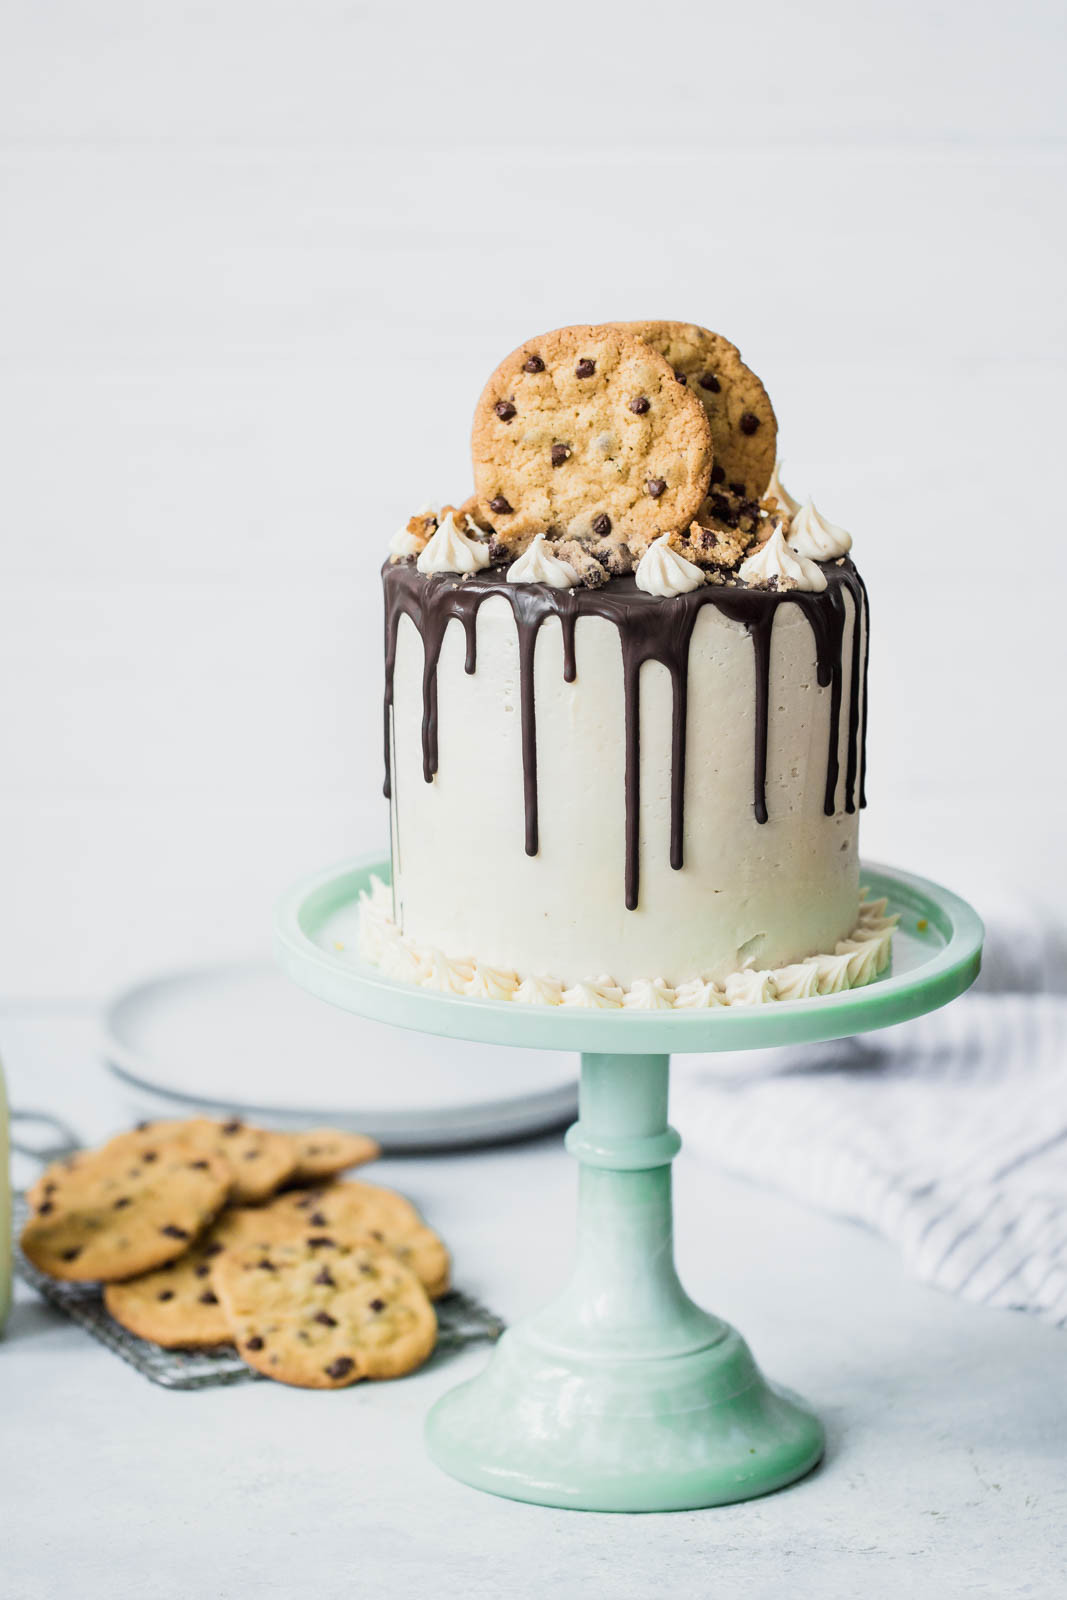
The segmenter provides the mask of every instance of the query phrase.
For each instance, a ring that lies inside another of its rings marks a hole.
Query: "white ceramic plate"
[[[441,1147],[509,1139],[553,1128],[574,1117],[577,1105],[577,1059],[563,1053],[462,1042],[405,1031],[340,1011],[309,996],[268,964],[209,967],[152,978],[117,995],[105,1011],[105,1056],[113,1071],[125,1082],[137,1111],[175,1116],[192,1109],[232,1112],[286,1125],[330,1123],[368,1133],[388,1148]]]

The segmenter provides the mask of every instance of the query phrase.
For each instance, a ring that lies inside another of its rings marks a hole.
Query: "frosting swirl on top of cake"
[[[739,570],[741,578],[752,587],[772,587],[819,593],[827,588],[827,579],[817,563],[792,549],[787,542],[783,528],[779,525],[768,540],[743,562]]]
[[[544,583],[555,589],[573,588],[578,585],[579,579],[575,569],[567,562],[554,555],[543,534],[538,533],[524,552],[507,570],[508,583]]]
[[[466,574],[489,566],[490,558],[488,546],[470,537],[456,526],[453,513],[450,509],[439,524],[435,532],[419,555],[416,564],[419,572],[425,575],[440,573]]]
[[[649,594],[667,597],[688,593],[705,582],[705,575],[701,568],[678,553],[670,545],[670,533],[664,533],[652,542],[639,562],[635,574],[636,586]]]
[[[830,522],[820,514],[809,496],[793,517],[790,526],[788,540],[790,547],[799,555],[813,561],[826,561],[836,559],[848,553],[852,545],[851,534]]]
[[[776,459],[770,480],[764,492],[763,499],[774,498],[783,511],[790,517],[795,516],[801,509],[800,503],[785,489],[780,476],[781,462]]]

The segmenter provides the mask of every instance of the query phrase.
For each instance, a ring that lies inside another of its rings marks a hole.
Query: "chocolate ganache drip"
[[[773,590],[710,584],[668,599],[638,591],[632,577],[616,579],[600,589],[555,589],[543,584],[508,584],[505,569],[488,570],[462,580],[451,574],[423,576],[412,563],[385,564],[385,795],[391,795],[390,728],[398,631],[401,615],[408,615],[420,635],[424,649],[422,737],[423,776],[430,783],[438,768],[437,666],[447,626],[455,618],[465,633],[465,671],[472,675],[477,669],[477,613],[489,597],[503,597],[512,606],[518,637],[526,854],[538,854],[538,800],[534,656],[539,629],[546,618],[558,618],[562,629],[565,682],[576,681],[575,628],[578,616],[599,616],[617,626],[622,650],[625,717],[625,905],[632,910],[639,904],[640,670],[646,661],[657,661],[667,668],[672,684],[671,867],[683,866],[687,701],[690,644],[697,616],[706,604],[747,629],[754,647],[755,681],[754,815],[758,823],[767,823],[766,782],[772,628],[780,605],[799,605],[811,627],[815,643],[817,683],[830,689],[830,718],[824,812],[834,814],[840,780],[838,759],[846,618],[845,591],[851,596],[857,625],[863,619],[864,649],[854,637],[849,661],[849,715],[843,807],[849,813],[864,805],[868,612],[866,588],[850,560],[826,569],[826,591]]]

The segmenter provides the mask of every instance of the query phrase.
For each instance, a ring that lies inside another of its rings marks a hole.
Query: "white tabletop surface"
[[[554,1511],[480,1495],[443,1477],[423,1455],[420,1422],[433,1399],[486,1360],[479,1346],[402,1381],[321,1395],[265,1383],[188,1394],[159,1390],[21,1287],[0,1361],[4,1449],[0,1454],[1,1592],[13,1600],[161,1600],[430,1595],[467,1600],[588,1596],[640,1600],[659,1594],[819,1597],[1060,1597],[1067,1554],[1067,1351],[1062,1334],[1014,1314],[978,1311],[910,1281],[879,1239],[709,1170],[683,1154],[676,1165],[678,1259],[689,1291],[742,1328],[767,1372],[810,1398],[828,1425],[828,1458],[809,1480],[765,1500],[705,1512],[633,1517]],[[414,1196],[454,1249],[457,1281],[510,1319],[541,1305],[565,1276],[574,1232],[575,1170],[555,1137],[521,1146],[444,1158],[383,1162],[374,1172]],[[100,1135],[121,1119],[121,1103],[93,1056],[91,1019],[6,1015],[0,1037],[16,1104],[63,1108],[86,1138]]]

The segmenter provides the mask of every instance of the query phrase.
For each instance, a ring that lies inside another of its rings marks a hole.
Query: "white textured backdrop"
[[[768,384],[779,415],[787,482],[853,531],[874,604],[867,853],[941,877],[980,902],[1010,888],[1063,898],[1062,599],[1067,567],[1061,464],[1065,374],[1063,13],[1059,5],[768,3],[743,8],[691,3],[390,5],[322,0],[224,0],[219,4],[6,0],[0,50],[0,992],[9,999],[89,998],[145,969],[265,944],[274,894],[293,876],[386,839],[379,766],[379,559],[391,530],[421,499],[467,492],[467,424],[480,383],[498,358],[528,333],[569,321],[661,315],[702,320],[733,338]]]

